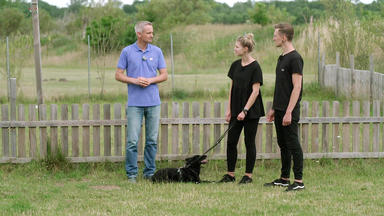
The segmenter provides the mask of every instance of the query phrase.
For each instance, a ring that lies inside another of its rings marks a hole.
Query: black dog
[[[207,159],[206,161],[207,156],[205,155],[195,155],[195,156],[185,159],[187,164],[183,167],[179,168],[169,168],[159,169],[151,178],[152,182],[189,182],[200,183],[201,181],[199,176],[200,172],[201,164],[203,164],[207,163]]]

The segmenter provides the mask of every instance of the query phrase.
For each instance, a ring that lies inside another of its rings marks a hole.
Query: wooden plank
[[[190,151],[190,128],[189,124],[183,124],[182,127],[182,154],[188,154]],[[189,104],[188,102],[184,102],[183,105],[183,117],[185,118],[189,118]]]
[[[34,127],[29,127],[29,156],[32,158],[36,158],[37,156],[37,147],[36,132],[36,128]],[[37,105],[30,104],[29,107],[29,120],[32,121],[36,121],[36,109]]]
[[[193,128],[192,139],[192,148],[193,154],[199,154],[200,152],[200,126],[199,124],[195,124],[191,127]],[[192,105],[193,118],[200,118],[200,104],[197,102],[193,102]]]
[[[122,127],[120,126],[114,126],[114,138],[115,152],[115,156],[122,156]],[[114,103],[114,119],[119,120],[121,119],[121,111],[122,107],[120,103],[116,103],[115,105]]]
[[[50,128],[50,141],[51,139],[50,146],[50,152],[54,155],[55,155],[58,149],[58,127],[54,126],[53,126],[51,127]],[[51,108],[50,119],[53,120],[57,120],[58,116],[58,106],[55,104],[51,104]]]
[[[104,156],[111,156],[111,126],[104,126]],[[110,120],[111,118],[110,104],[104,104],[103,107],[104,119],[106,120]]]
[[[355,152],[359,152],[360,150],[360,124],[358,123],[356,123],[352,125],[352,132],[353,130],[352,137],[352,146],[353,144],[352,151]],[[358,101],[353,101],[352,110],[353,116],[360,116],[360,102]]]
[[[302,134],[301,132],[302,140],[302,148],[304,153],[309,152],[308,144],[309,134],[309,124],[305,123],[303,123],[302,126]],[[309,102],[307,101],[303,101],[302,104],[302,112],[301,117],[304,118],[308,117],[309,106]]]
[[[95,126],[92,127],[93,148],[93,156],[100,156],[100,135],[101,129],[100,131],[100,126],[95,125]],[[100,120],[100,104],[93,104],[93,120]]]
[[[370,124],[365,124],[367,123],[363,124],[363,152],[367,152],[371,151],[370,144]],[[363,116],[368,117],[370,116],[370,101],[364,101],[363,106]]]
[[[68,127],[66,126],[62,126],[61,129],[61,135],[62,151],[64,156],[68,156],[69,155],[69,151],[68,134]],[[66,121],[68,120],[68,105],[66,104],[62,104],[61,107],[61,120]]]
[[[375,152],[379,152],[380,150],[380,145],[379,141],[380,133],[380,124],[376,123],[373,123],[373,132],[372,141],[373,139],[372,146],[372,151]],[[373,116],[376,117],[380,116],[380,102],[376,100],[374,101],[373,102]]]
[[[2,134],[3,152],[3,157],[7,157],[11,156],[9,154],[9,128],[2,128]],[[8,105],[9,104],[4,104],[1,106],[2,112],[2,116],[1,114],[2,120],[3,121],[7,121],[9,120]]]
[[[72,126],[72,154],[70,154],[74,157],[79,157],[79,127],[77,126]],[[72,113],[71,111],[72,120],[78,120],[79,118],[79,105],[77,104],[73,104],[71,105]]]
[[[351,132],[350,131],[350,127],[349,123],[343,123],[342,138],[343,141],[342,152],[349,152],[351,151],[350,140],[350,136]],[[343,113],[345,117],[348,117],[350,112],[350,103],[349,101],[345,101],[343,104]]]
[[[47,154],[47,147],[48,143],[47,136],[47,128],[43,126],[44,127],[40,127],[40,157],[45,158]],[[39,119],[40,121],[44,121],[47,120],[47,112],[46,105],[44,104],[40,104],[39,107]]]
[[[312,123],[311,128],[312,129],[311,132],[312,132],[311,137],[311,152],[314,153],[319,152],[319,125],[316,123]],[[319,102],[315,101],[313,101],[312,104],[312,117],[318,117],[319,115]]]
[[[266,138],[265,151],[263,152],[267,153],[271,153],[272,152],[273,138],[273,125],[271,124],[267,124],[266,127]],[[267,113],[272,107],[272,103],[273,102],[269,101],[267,103]]]
[[[221,118],[221,103],[219,102],[215,102],[213,106],[213,113],[216,119],[217,118]],[[223,124],[216,124],[212,127],[214,127],[214,134],[213,136],[215,140],[214,144],[220,138],[221,134],[221,125]],[[221,141],[221,143],[217,145],[213,151],[214,154],[219,154],[223,151],[220,151],[223,149],[222,146],[227,146],[225,141]]]
[[[211,142],[210,144],[211,134],[211,124],[204,124],[203,127],[203,152],[204,152],[210,148]],[[211,111],[211,107],[209,102],[204,102],[203,114],[204,118],[209,118],[210,116]]]
[[[161,124],[161,155],[164,155],[168,154],[168,124]],[[163,118],[167,118],[168,116],[168,104],[163,102],[161,105],[161,117]]]
[[[83,126],[82,129],[82,156],[86,157],[90,156],[90,127],[88,126]],[[82,112],[82,119],[85,120],[89,120],[90,118],[90,105],[88,104],[83,104],[82,107],[83,111]]]
[[[230,101],[225,101],[223,104],[223,111],[219,113],[222,113],[222,116],[224,116],[223,127],[224,132],[229,126],[228,122],[225,121],[225,117],[229,102]],[[226,155],[227,149],[227,147],[228,135],[226,135],[220,145],[222,146],[222,150],[221,152]],[[218,137],[222,135],[219,132]],[[221,129],[221,124],[220,127]]]
[[[178,154],[179,152],[179,125],[177,124],[172,124],[172,153],[174,154]],[[174,118],[178,118],[179,116],[179,105],[177,102],[173,102],[172,105],[172,117]]]
[[[259,123],[258,126],[256,134],[256,152],[260,152],[262,151],[263,135],[263,126],[264,128],[263,124]]]
[[[329,152],[330,149],[329,144],[329,124],[327,123],[323,123],[322,126],[322,152]],[[322,113],[323,117],[328,117],[330,114],[330,110],[329,112],[330,106],[329,101],[323,101],[322,108]]]
[[[18,134],[17,132],[18,138],[17,142],[18,144],[18,148],[17,146],[18,153],[18,157],[26,157],[26,153],[25,136],[25,127],[19,127],[18,130]],[[18,120],[20,121],[24,121],[25,119],[25,111],[24,106],[23,104],[19,104],[18,107]]]
[[[332,141],[332,148],[333,152],[339,152],[340,150],[340,134],[339,136],[340,125],[339,123],[336,123],[332,124],[333,128]],[[338,117],[339,115],[340,103],[337,101],[333,101],[333,109],[332,113],[333,117]]]

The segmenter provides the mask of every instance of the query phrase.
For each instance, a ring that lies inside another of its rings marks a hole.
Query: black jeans
[[[301,146],[299,141],[298,134],[298,120],[292,118],[291,124],[287,126],[282,126],[282,122],[285,112],[275,110],[275,120],[274,120],[276,131],[277,137],[277,141],[280,148],[281,156],[281,162],[282,166],[281,171],[281,178],[290,178],[291,160],[293,157],[293,170],[295,179],[302,180],[303,170],[303,154]]]
[[[228,131],[227,148],[227,166],[228,172],[234,172],[236,164],[237,158],[237,146],[241,132],[244,126],[244,140],[246,148],[246,173],[252,173],[254,168],[256,157],[256,147],[255,140],[259,118],[255,119],[246,119],[242,121],[239,121],[234,117],[230,119],[229,127],[233,127]]]

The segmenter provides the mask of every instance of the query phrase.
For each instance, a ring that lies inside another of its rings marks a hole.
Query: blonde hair
[[[241,36],[238,37],[237,40],[241,45],[241,46],[246,47],[248,48],[248,52],[251,53],[255,45],[254,37],[253,33],[246,33],[245,35]]]
[[[140,32],[140,34],[143,30],[144,26],[149,25],[153,26],[152,25],[152,23],[148,21],[140,21],[138,22],[137,22],[134,28],[135,28],[135,32],[137,33]]]

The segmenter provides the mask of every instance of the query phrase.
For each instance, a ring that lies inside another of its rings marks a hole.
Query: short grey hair
[[[144,31],[143,30],[144,26],[149,25],[153,26],[152,25],[152,23],[148,21],[141,21],[137,22],[134,28],[135,28],[135,31],[136,33]]]

